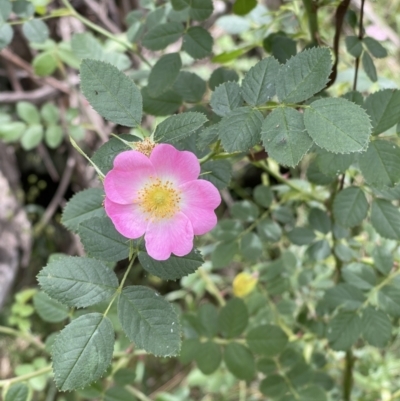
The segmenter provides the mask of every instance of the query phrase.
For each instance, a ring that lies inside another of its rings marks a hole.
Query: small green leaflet
[[[213,11],[213,4],[212,0],[184,0],[189,4],[190,10],[189,8],[190,17],[195,20],[198,21],[202,21],[210,17]]]
[[[249,331],[246,337],[246,341],[250,349],[255,353],[261,355],[272,357],[277,355],[281,353],[285,348],[288,342],[287,336],[280,327],[273,325],[261,325]]]
[[[235,375],[238,378],[242,380],[250,380],[254,377],[255,371],[255,362],[253,354],[249,350],[248,348],[243,345],[234,342],[230,342],[229,344],[225,346],[224,353],[224,361],[229,371]]]
[[[197,74],[185,71],[181,71],[179,74],[177,79],[174,84],[173,89],[175,92],[182,96],[183,100],[189,103],[196,103],[201,101],[206,91],[206,82],[201,78]]]
[[[232,298],[221,310],[219,316],[219,330],[224,337],[229,338],[234,338],[238,336],[246,329],[248,322],[249,318],[247,308],[245,304],[241,299],[237,298]]]
[[[279,100],[285,103],[297,103],[306,100],[316,93],[324,89],[328,80],[332,67],[330,50],[327,48],[311,48],[300,53],[288,60],[285,65],[281,66],[279,72],[276,82],[276,90]]]
[[[139,252],[138,257],[143,268],[150,273],[165,280],[176,280],[195,272],[204,262],[203,258],[199,251],[195,250],[190,253],[182,257],[178,257],[173,255],[165,261],[158,261],[153,259],[145,252]]]
[[[142,98],[139,90],[130,78],[129,78],[117,68],[107,63],[98,60],[84,59],[82,62],[80,71],[81,75],[81,89],[91,105],[97,112],[105,118],[117,124],[129,127],[134,127],[140,124],[142,117]]]
[[[217,370],[220,365],[222,358],[221,347],[217,344],[211,341],[208,341],[204,343],[200,343],[199,347],[196,351],[195,359],[199,369],[202,373],[207,375],[212,373]]]
[[[68,308],[60,303],[54,299],[49,297],[46,293],[40,291],[35,294],[33,298],[33,303],[36,311],[43,321],[55,323],[64,321],[68,316]]]
[[[350,284],[362,290],[370,290],[376,285],[377,279],[375,272],[372,267],[369,266],[362,263],[351,263],[342,268],[342,276],[345,281]]]
[[[49,35],[49,30],[46,24],[42,20],[38,19],[33,19],[28,21],[24,22],[22,29],[24,35],[28,41],[36,43],[44,43],[48,39]]]
[[[86,252],[96,258],[108,261],[115,262],[127,258],[129,253],[129,240],[117,232],[111,220],[107,217],[95,217],[84,221],[79,225],[78,232]]]
[[[397,207],[393,206],[389,201],[381,199],[375,199],[372,204],[371,215],[371,222],[376,231],[383,237],[390,239],[400,240],[400,213]]]
[[[157,116],[164,116],[172,114],[177,111],[182,103],[182,96],[179,94],[171,90],[167,90],[167,91],[158,96],[151,96],[148,92],[148,88],[144,87],[141,92],[143,97],[143,108],[146,113]]]
[[[267,57],[259,62],[248,71],[243,80],[242,85],[242,94],[245,101],[252,106],[257,106],[263,104],[274,96],[276,91],[275,87],[280,65],[276,59],[272,57]]]
[[[110,298],[116,292],[118,285],[118,280],[114,272],[106,266],[100,261],[93,259],[81,257],[70,257],[66,256],[59,259],[53,260],[41,270],[37,277],[39,283],[42,289],[51,297],[68,306],[77,308],[90,306]]]
[[[362,43],[359,37],[357,36],[348,36],[345,38],[345,42],[347,50],[353,57],[357,58],[361,56],[363,50]]]
[[[387,50],[376,40],[370,37],[364,37],[363,39],[363,43],[365,44],[372,56],[378,58],[382,58],[387,57]]]
[[[346,351],[356,342],[362,331],[362,326],[361,319],[356,312],[346,311],[339,311],[337,315],[329,322],[328,327],[328,335],[327,337],[330,343],[332,349],[338,351]]]
[[[157,356],[174,356],[178,354],[180,349],[180,330],[179,319],[175,310],[167,301],[152,289],[142,286],[130,286],[123,289],[119,299],[118,308],[118,315],[122,328],[129,338],[137,347],[142,349]]]
[[[392,325],[388,317],[382,310],[378,309],[369,306],[363,310],[362,317],[362,326],[363,330],[362,334],[364,338],[370,345],[382,348],[386,346],[389,341],[391,337],[392,329]]]
[[[204,114],[196,112],[187,112],[183,113],[169,117],[159,124],[156,129],[154,135],[154,140],[158,142],[174,144],[178,142],[186,137],[204,125],[208,120]]]
[[[148,84],[147,88],[148,94],[152,97],[157,97],[161,95],[171,88],[176,80],[179,74],[179,72],[182,66],[182,62],[179,53],[172,53],[161,56],[151,70],[148,80]]]
[[[348,187],[338,193],[335,197],[333,204],[333,212],[335,220],[344,227],[352,227],[358,225],[366,218],[369,207],[367,200],[363,191],[357,187]]]
[[[1,50],[6,47],[10,44],[12,40],[14,35],[14,31],[10,25],[6,23],[2,23],[1,25],[0,23],[0,50]]]
[[[169,22],[164,24],[160,24],[149,30],[144,37],[142,41],[143,46],[153,51],[165,49],[169,45],[177,41],[182,35],[184,31],[184,28],[182,24],[178,22]]]
[[[68,202],[63,211],[61,222],[65,227],[74,232],[77,233],[79,224],[84,221],[96,217],[104,217],[105,214],[103,206],[104,196],[104,191],[99,188],[89,188],[74,195]]]
[[[205,29],[199,26],[189,28],[183,37],[182,50],[186,51],[189,55],[195,59],[201,59],[209,56],[212,51],[213,39],[209,32]]]
[[[201,165],[201,178],[211,182],[220,190],[226,188],[229,184],[231,179],[232,173],[232,168],[230,162],[226,160],[210,160],[205,163]]]
[[[375,67],[373,59],[371,57],[368,52],[364,51],[362,57],[362,64],[365,72],[372,82],[376,82],[378,78],[377,79],[377,74],[376,67]]]
[[[400,182],[400,148],[394,143],[383,140],[375,140],[370,142],[369,146],[366,152],[362,153],[359,158],[359,165],[362,173],[365,179],[370,185],[378,188],[387,187],[392,187]]]
[[[27,401],[28,399],[29,391],[29,387],[24,383],[17,383],[8,388],[5,398],[5,401]]]
[[[102,377],[111,362],[114,346],[114,332],[112,324],[108,318],[99,313],[90,313],[79,317],[66,326],[57,337],[52,348],[52,353],[54,376],[57,387],[62,391],[66,391],[81,388]]]
[[[337,153],[346,153],[359,152],[365,149],[368,143],[371,131],[371,127],[368,115],[361,107],[343,98],[325,98],[312,102],[306,109],[304,115],[304,120],[305,126],[309,134],[316,144],[330,152]]]
[[[284,108],[278,108],[274,110],[267,116],[262,125],[261,136],[266,152],[279,163],[283,165],[292,167],[296,166],[311,147],[313,143],[304,126],[303,114],[291,108],[286,107]]]
[[[243,105],[243,101],[240,86],[235,82],[226,82],[216,87],[214,91],[211,96],[210,105],[213,111],[218,115],[223,117],[230,113],[233,110]]]
[[[263,116],[258,110],[247,107],[241,107],[234,110],[224,117],[219,124],[219,136],[226,151],[230,152],[239,151],[246,151],[255,145],[260,141],[260,133],[263,120]]]
[[[371,122],[373,127],[372,135],[377,135],[387,130],[399,122],[400,110],[400,90],[396,89],[387,89],[378,91],[371,94],[365,99],[365,107],[367,112],[371,118]]]

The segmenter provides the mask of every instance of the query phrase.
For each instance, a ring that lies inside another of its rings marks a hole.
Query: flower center
[[[148,219],[155,220],[159,220],[169,218],[175,215],[180,209],[180,201],[181,199],[180,192],[173,187],[170,181],[163,182],[159,179],[156,179],[142,189],[138,193],[138,202],[143,212],[148,215]]]
[[[149,157],[156,144],[148,138],[146,138],[141,142],[136,142],[135,145],[135,149],[148,157]]]

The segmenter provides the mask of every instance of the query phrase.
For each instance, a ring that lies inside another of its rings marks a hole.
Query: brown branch
[[[26,101],[34,103],[42,103],[49,99],[53,98],[58,94],[58,90],[50,86],[47,85],[31,91],[25,91],[27,92],[22,91],[14,92],[9,91],[0,93],[0,104],[11,104],[16,103],[22,101]]]
[[[360,41],[363,39],[364,33],[363,22],[364,12],[364,8],[365,0],[361,0],[360,16],[359,25],[359,33],[358,37]],[[360,61],[360,57],[357,57],[355,61],[355,72],[353,86],[353,91],[355,91],[357,87],[358,73]]]

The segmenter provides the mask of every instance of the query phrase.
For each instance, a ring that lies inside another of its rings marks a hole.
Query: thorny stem
[[[318,44],[319,34],[318,22],[317,13],[318,9],[317,2],[314,0],[303,0],[303,4],[307,15],[310,34],[311,39],[311,43],[316,45]]]
[[[361,41],[363,38],[364,32],[363,28],[363,24],[364,8],[365,0],[361,0],[360,14],[359,29],[359,33],[358,37]],[[355,61],[355,72],[353,86],[353,90],[355,91],[357,87],[358,74],[360,59],[360,57],[357,57]]]

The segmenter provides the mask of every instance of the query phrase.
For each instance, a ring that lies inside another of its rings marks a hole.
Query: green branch
[[[19,382],[23,382],[42,375],[49,373],[51,370],[51,365],[46,367],[38,370],[34,372],[33,372],[20,376],[9,379],[4,380],[0,380],[0,388],[4,387],[8,387],[14,384]]]

